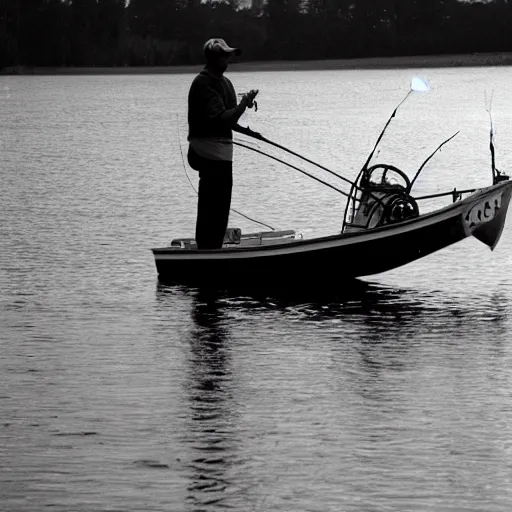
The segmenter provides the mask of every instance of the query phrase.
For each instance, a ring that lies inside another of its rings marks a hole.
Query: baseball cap
[[[226,43],[224,39],[218,38],[212,38],[207,41],[204,46],[204,52],[216,52],[233,53],[236,55],[241,55],[241,49],[231,47]]]

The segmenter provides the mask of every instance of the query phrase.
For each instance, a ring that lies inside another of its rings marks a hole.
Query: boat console
[[[384,164],[377,164],[361,172],[350,193],[347,204],[343,232],[351,232],[365,230],[414,218],[419,216],[419,208],[415,199],[410,195],[411,183],[407,175],[395,166]]]

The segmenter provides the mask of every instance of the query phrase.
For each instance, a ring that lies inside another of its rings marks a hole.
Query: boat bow
[[[507,213],[512,191],[512,182],[504,182],[495,192],[467,208],[463,215],[463,224],[469,236],[471,235],[494,250],[500,240],[504,227]]]

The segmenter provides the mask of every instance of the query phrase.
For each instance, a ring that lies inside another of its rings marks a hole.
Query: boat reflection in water
[[[191,314],[187,382],[187,431],[182,438],[187,447],[187,500],[192,510],[214,511],[229,508],[238,510],[285,509],[275,496],[288,486],[307,485],[307,480],[301,472],[327,463],[331,475],[368,471],[369,460],[358,459],[358,446],[363,450],[375,445],[374,463],[395,464],[386,450],[396,439],[393,425],[402,421],[412,422],[412,428],[425,428],[416,424],[418,401],[432,408],[439,406],[426,388],[407,391],[404,381],[415,382],[414,387],[438,378],[440,387],[448,385],[447,396],[460,394],[462,402],[457,405],[464,415],[470,403],[463,399],[472,379],[463,380],[466,368],[482,373],[492,360],[502,359],[507,337],[507,302],[500,292],[471,300],[453,295],[389,287],[357,281],[341,291],[309,288],[263,289],[242,287],[195,288],[157,284],[157,297],[160,307],[172,310],[181,302],[187,304]],[[346,459],[340,459],[323,451],[340,450],[344,447]],[[313,442],[312,448],[302,444],[305,439],[315,439],[320,431],[325,438]],[[447,420],[446,429],[453,434],[458,426]],[[266,382],[268,393],[260,389],[254,398],[254,389]],[[295,462],[305,457],[308,462],[303,468]],[[287,481],[286,471],[294,472]]]
[[[302,320],[311,322],[322,321],[335,318],[344,322],[360,324],[363,318],[365,327],[385,328],[391,321],[395,330],[409,327],[419,333],[426,327],[432,327],[432,320],[442,324],[445,318],[458,318],[470,324],[482,319],[503,320],[506,315],[506,291],[501,292],[499,286],[493,294],[483,293],[479,296],[468,296],[461,293],[452,293],[391,287],[377,283],[359,280],[337,282],[334,278],[330,283],[303,286],[298,280],[286,287],[263,285],[225,285],[198,287],[169,283],[159,280],[157,284],[157,294],[161,300],[170,295],[174,298],[193,299],[193,319],[205,329],[221,325],[223,329],[215,330],[217,336],[225,335],[229,329],[227,313],[237,311],[241,312],[274,311],[289,315],[300,315]]]

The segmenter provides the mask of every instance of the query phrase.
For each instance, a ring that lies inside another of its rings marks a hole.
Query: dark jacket
[[[189,138],[216,137],[223,137],[232,139],[232,129],[236,124],[243,110],[242,106],[237,106],[236,93],[230,80],[224,76],[212,75],[206,69],[196,76],[191,85],[188,97],[188,110]]]

